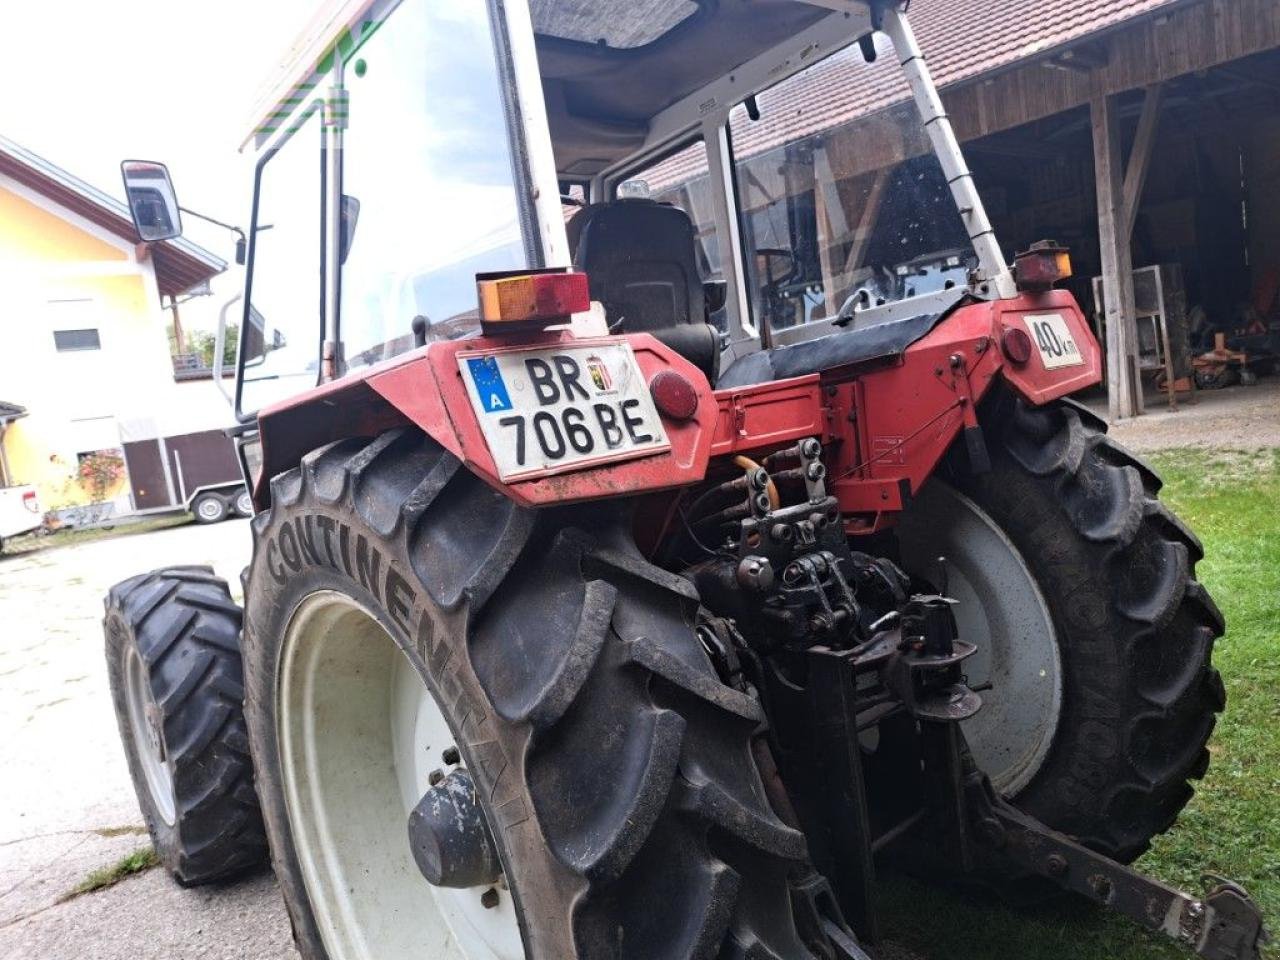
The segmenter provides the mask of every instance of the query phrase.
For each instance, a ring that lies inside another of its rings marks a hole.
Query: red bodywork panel
[[[582,347],[599,341],[572,338],[567,332],[558,331],[520,337],[484,338],[436,342],[267,409],[259,415],[266,477],[292,465],[305,451],[346,436],[368,436],[397,424],[414,423],[460,459],[468,468],[521,504],[536,506],[595,499],[689,485],[702,479],[706,472],[717,419],[715,396],[699,369],[647,333],[628,336],[643,376],[650,381],[660,370],[671,369],[688,379],[699,391],[699,404],[693,418],[685,421],[663,420],[671,449],[629,460],[592,466],[561,474],[506,482],[501,481],[469,399],[456,358],[460,352],[509,349],[515,346],[545,348],[567,341]],[[299,443],[297,420],[324,418],[303,428],[313,439]],[[260,507],[269,493],[260,482],[254,496]],[[331,416],[340,414],[345,427],[335,429]]]
[[[688,486],[704,479],[712,458],[763,452],[815,435],[828,447],[829,490],[838,498],[852,532],[867,532],[884,527],[922,485],[964,427],[978,427],[976,406],[998,376],[1031,403],[1042,404],[1100,381],[1101,354],[1081,311],[1068,292],[1053,291],[1006,301],[979,302],[960,307],[902,354],[783,381],[715,392],[698,369],[649,334],[627,336],[646,380],[664,369],[681,374],[698,388],[699,401],[695,417],[684,422],[664,419],[672,449],[638,458],[508,483],[500,482],[456,363],[459,351],[550,346],[573,339],[564,331],[512,338],[437,342],[262,411],[260,421],[265,479],[294,466],[306,452],[338,439],[372,435],[396,425],[414,423],[452,452],[474,472],[521,504],[534,506],[642,494]],[[1064,319],[1086,362],[1047,371],[1035,349],[1025,364],[1015,365],[1001,353],[1001,336],[1012,326],[1026,331],[1025,315],[1056,313]],[[264,479],[253,492],[259,508],[267,507],[270,494]]]

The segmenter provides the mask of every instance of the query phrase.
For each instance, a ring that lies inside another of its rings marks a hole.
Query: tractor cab
[[[895,4],[842,0],[762,0],[724,5],[701,0],[579,4],[563,0],[461,5],[366,1],[321,15],[256,113],[249,142],[257,151],[245,318],[249,342],[266,348],[243,359],[237,398],[241,417],[314,384],[401,354],[422,343],[477,333],[476,276],[569,267],[586,274],[593,308],[578,320],[583,331],[653,334],[698,365],[715,386],[758,383],[858,355],[861,342],[883,349],[886,330],[867,340],[860,331],[888,324],[887,336],[903,347],[963,297],[1012,296],[1011,280],[903,12]],[[821,338],[824,342],[778,364],[775,351]],[[829,132],[857,120],[856,140]]]

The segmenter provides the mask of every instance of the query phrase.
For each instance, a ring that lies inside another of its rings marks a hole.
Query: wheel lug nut
[[[444,772],[438,768],[430,772],[428,776],[428,781],[429,785],[434,787],[444,780]]]
[[[460,752],[456,746],[450,746],[443,751],[442,758],[443,762],[447,765],[456,765],[460,763]]]
[[[491,887],[484,892],[481,896],[481,904],[486,909],[492,909],[498,906],[499,902],[499,891],[495,888]]]

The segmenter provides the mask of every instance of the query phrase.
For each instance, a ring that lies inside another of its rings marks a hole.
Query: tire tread
[[[165,739],[173,771],[177,823],[170,831],[150,809],[150,798],[132,752],[126,747],[135,784],[159,856],[181,885],[190,886],[226,879],[267,861],[266,841],[256,792],[243,711],[243,669],[239,644],[242,616],[226,585],[208,566],[173,566],[134,577],[113,586],[105,600],[109,666],[122,738],[129,745],[131,735],[122,686],[119,651],[112,651],[111,628],[122,630],[123,642],[135,643],[148,671],[154,699],[161,712]]]

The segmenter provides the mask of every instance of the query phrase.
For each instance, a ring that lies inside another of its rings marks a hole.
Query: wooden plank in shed
[[[1162,101],[1162,85],[1156,84],[1147,89],[1133,147],[1123,181],[1123,201],[1124,207],[1123,236],[1126,243],[1131,240],[1135,221],[1150,165],[1150,159],[1157,129]]]

